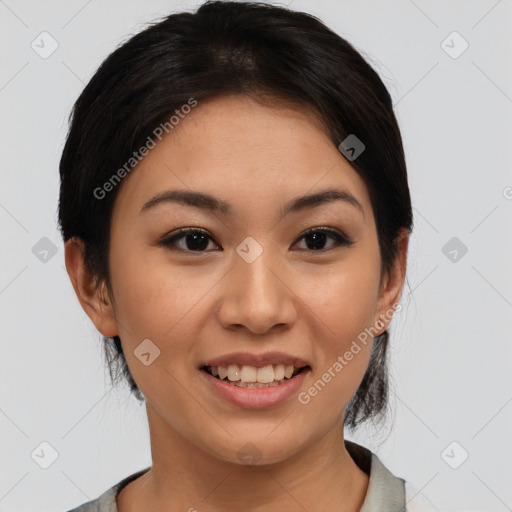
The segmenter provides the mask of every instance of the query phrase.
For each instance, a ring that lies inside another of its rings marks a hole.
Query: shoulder
[[[393,474],[380,460],[376,454],[372,453],[372,475],[374,482],[373,491],[379,500],[388,499],[394,503],[396,498],[396,505],[400,505],[400,510],[404,510],[404,512],[439,512],[429,500],[408,481]]]
[[[393,512],[399,510],[405,510],[405,501],[404,480],[392,474],[374,453],[367,448],[353,441],[345,440],[345,445],[348,452],[358,467],[369,476],[367,491],[360,512]]]
[[[405,490],[406,508],[406,512],[439,512],[439,510],[432,504],[428,498],[419,491],[409,482],[405,480]]]
[[[116,503],[115,499],[119,483],[110,488],[97,498],[93,500],[83,504],[73,509],[67,512],[118,512]]]
[[[108,489],[97,498],[68,511],[69,512],[118,512],[116,501],[117,494],[128,484],[149,470],[150,466],[146,468],[128,476],[123,479]]]
[[[403,512],[439,512],[433,505],[406,480],[395,475],[390,471],[374,452],[363,446],[353,442],[345,440],[347,450],[358,466],[369,475],[369,482],[365,498],[360,512],[393,512],[399,510]]]

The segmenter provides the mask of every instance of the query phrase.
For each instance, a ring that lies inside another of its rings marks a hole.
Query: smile
[[[304,381],[312,369],[308,366],[300,367],[291,366],[292,371],[290,376],[290,367],[287,372],[290,377],[286,377],[287,366],[283,367],[285,374],[280,380],[275,379],[275,370],[278,378],[283,372],[282,365],[269,365],[271,368],[259,367],[247,367],[250,369],[244,371],[244,366],[235,368],[239,365],[217,366],[201,366],[199,373],[207,387],[222,401],[226,401],[239,408],[246,409],[266,409],[280,406],[286,403],[303,388]],[[243,382],[239,375],[246,377],[246,373],[254,375],[256,369],[256,380],[260,370],[264,371],[261,379],[269,381],[264,383],[256,381],[250,382]],[[228,372],[222,380],[220,376],[221,371],[231,372],[232,377],[238,380],[230,381]],[[212,372],[215,368],[218,375],[214,376]]]
[[[240,387],[251,388],[266,388],[280,385],[284,382],[294,377],[299,373],[309,368],[309,366],[297,367],[290,365],[276,364],[278,365],[267,365],[259,368],[254,366],[231,364],[227,366],[204,366],[203,370],[220,380]]]

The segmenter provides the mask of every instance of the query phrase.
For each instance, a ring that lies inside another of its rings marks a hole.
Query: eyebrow
[[[168,190],[158,194],[143,204],[140,213],[144,212],[164,203],[177,203],[194,207],[207,211],[213,212],[217,212],[225,216],[233,216],[233,207],[224,200],[215,197],[210,194],[187,190]],[[294,213],[320,206],[321,205],[339,201],[352,206],[359,210],[365,216],[363,207],[360,203],[349,191],[340,189],[327,189],[316,193],[295,198],[286,203],[280,210],[282,218],[290,213]]]

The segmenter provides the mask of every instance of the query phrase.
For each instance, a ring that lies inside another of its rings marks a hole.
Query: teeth
[[[281,380],[285,377],[286,371],[286,369],[284,365],[277,365],[274,369],[274,379],[277,380]],[[291,366],[292,370],[292,374],[295,367]]]
[[[234,364],[226,366],[215,366],[209,367],[213,376],[218,376],[219,379],[223,380],[227,378],[229,381],[238,385],[251,384],[255,384],[242,387],[266,387],[278,384],[285,379],[290,379],[296,369],[293,365],[269,365],[259,368],[246,365],[241,366]]]
[[[272,365],[270,365],[259,368],[257,372],[257,382],[263,383],[266,384],[274,381],[274,370]]]
[[[242,366],[240,374],[240,379],[242,382],[249,383],[253,383],[257,381],[257,379],[258,369],[254,367],[244,365],[246,366]],[[214,367],[213,366],[212,371]]]
[[[240,368],[236,365],[232,364],[234,365],[229,365],[227,368],[227,376],[230,381],[234,382],[240,380]]]
[[[233,382],[232,384],[239,387],[250,388],[266,388],[278,386],[284,381],[274,381],[270,383],[266,384],[261,383],[257,382],[253,383],[245,383],[241,381],[237,381],[239,382]]]

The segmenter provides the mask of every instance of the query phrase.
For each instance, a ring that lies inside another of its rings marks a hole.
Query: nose
[[[290,281],[289,272],[286,276],[280,265],[276,264],[275,258],[264,251],[255,261],[249,263],[237,255],[234,260],[233,267],[224,280],[224,285],[220,302],[217,308],[218,321],[225,329],[240,329],[244,327],[254,334],[263,334],[275,329],[290,329],[297,317],[297,296],[293,285]]]

